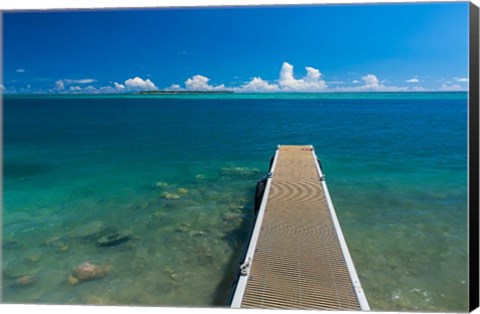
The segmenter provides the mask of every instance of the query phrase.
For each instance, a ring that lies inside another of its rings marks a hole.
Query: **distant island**
[[[235,92],[229,90],[213,91],[165,91],[154,90],[156,91],[144,91],[137,93],[140,94],[152,94],[156,95],[173,94],[231,94]]]

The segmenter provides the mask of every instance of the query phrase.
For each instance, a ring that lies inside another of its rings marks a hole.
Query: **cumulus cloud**
[[[121,91],[125,90],[126,86],[125,88],[125,85],[117,83],[118,82],[114,82],[114,86],[117,91]]]
[[[356,84],[358,86],[348,87],[338,87],[333,91],[352,92],[366,92],[370,91],[383,92],[408,91],[409,90],[407,87],[387,86],[382,83],[377,77],[376,75],[372,74],[368,74],[362,77],[361,77],[361,81],[355,79],[352,83]],[[363,80],[363,85],[358,85],[362,83]]]
[[[4,91],[6,89],[4,85],[2,84],[0,84],[0,91]]]
[[[125,87],[130,90],[135,91],[158,90],[157,89],[157,88],[154,84],[150,79],[143,80],[143,79],[139,77],[134,77],[136,78],[127,79],[124,84]],[[122,84],[117,84],[120,85]]]
[[[363,88],[368,89],[374,90],[378,90],[384,88],[385,86],[381,84],[376,76],[372,74],[367,74],[361,78],[364,82]]]
[[[110,86],[105,86],[97,88],[97,87],[90,85],[89,86],[83,87],[83,88],[79,86],[72,86],[68,89],[70,93],[79,94],[101,94],[114,93],[118,93],[118,89],[114,87]]]
[[[255,76],[250,80],[238,87],[227,87],[223,84],[217,85],[212,84],[208,77],[198,74],[187,79],[184,83],[184,87],[177,84],[173,84],[164,90],[177,91],[224,91],[247,92],[347,92],[377,91],[379,92],[396,91],[421,91],[425,90],[423,87],[412,85],[405,87],[390,86],[388,80],[384,79],[380,80],[375,74],[370,73],[356,79],[349,79],[350,85],[346,81],[338,80],[334,77],[332,81],[327,82],[323,79],[322,74],[318,69],[310,66],[305,67],[305,75],[300,78],[296,78],[294,74],[294,66],[284,61],[280,70],[278,79],[273,81],[268,81],[263,79],[259,76]],[[137,76],[128,79],[122,83],[114,82],[110,82],[110,86],[97,87],[92,85],[86,87],[82,84],[89,84],[97,81],[93,79],[66,79],[58,80],[55,84],[56,88],[51,90],[53,92],[62,93],[66,92],[79,93],[110,93],[144,91],[159,90],[150,79],[144,79]],[[461,84],[455,84],[443,81],[442,87],[435,90],[445,91],[462,90]],[[420,83],[418,76],[413,76],[404,83]],[[451,81],[460,82],[468,82],[468,78],[462,78],[456,77]],[[328,85],[344,85],[330,87]]]
[[[19,73],[25,73],[26,72],[25,69],[18,69],[14,72]]]
[[[186,80],[185,83],[186,90],[193,91],[216,91],[225,90],[227,89],[223,84],[215,86],[209,84],[210,79],[204,76],[200,75],[196,75]]]
[[[469,82],[469,79],[464,77],[460,78],[458,77],[454,77],[454,80],[458,82]]]
[[[65,86],[64,82],[62,80],[58,80],[57,82],[56,80],[55,86],[56,84],[56,89],[59,90],[64,90]]]
[[[279,91],[280,89],[278,85],[274,84],[270,84],[259,77],[254,77],[251,81],[245,84],[240,88],[236,89],[239,91],[250,92],[272,92]]]
[[[176,84],[172,84],[168,89],[167,87],[167,90],[172,91],[180,91],[184,90],[180,85]]]
[[[62,80],[57,80],[55,84],[56,84],[56,89],[60,91],[61,91],[65,90],[66,86],[66,85],[77,84],[87,84],[92,83],[96,81],[95,79],[60,79]],[[78,91],[77,86],[71,86],[69,86],[74,88],[70,88],[67,90],[74,91]]]
[[[438,89],[441,91],[462,91],[465,89],[461,87],[462,86],[456,84],[452,85],[442,84],[440,88]]]
[[[81,79],[77,80],[65,79],[56,81],[55,85],[55,89],[50,92],[64,93],[65,92],[89,94],[111,93],[115,93],[129,91],[157,90],[157,88],[153,82],[149,79],[145,80],[139,77],[135,77],[126,80],[123,84],[116,82],[113,83],[113,86],[105,86],[99,87],[92,85],[85,86],[82,84],[86,84],[96,82],[96,80],[92,79]],[[78,85],[70,85],[75,83]]]
[[[77,86],[72,86],[68,89],[72,92],[79,92],[83,89],[81,87]]]
[[[326,90],[327,86],[326,82],[321,79],[321,74],[319,70],[308,66],[305,69],[307,73],[304,77],[298,79],[294,78],[293,67],[290,63],[284,62],[280,71],[279,78],[276,83],[270,83],[264,80],[259,77],[255,77],[250,81],[235,90],[241,92],[273,92],[277,91],[290,92],[317,92]]]
[[[259,77],[255,77],[250,81],[240,87],[234,90],[238,92],[274,92],[278,91],[289,92],[312,92],[349,91],[353,92],[370,91],[408,91],[408,87],[386,86],[384,83],[385,81],[380,81],[375,74],[368,74],[357,80],[351,82],[357,86],[345,87],[338,86],[334,88],[329,88],[326,82],[322,80],[320,71],[312,67],[306,67],[306,75],[299,79],[295,78],[292,65],[284,61],[281,69],[279,79],[274,83],[270,83],[264,80]],[[329,84],[344,84],[344,81],[333,81]]]
[[[426,91],[428,90],[423,87],[419,86],[414,86],[416,87],[412,87],[411,90],[414,91],[420,92],[425,91]]]
[[[318,69],[311,67],[306,66],[307,75],[300,79],[295,79],[293,72],[293,66],[285,61],[280,72],[280,77],[278,81],[278,85],[282,91],[303,91],[312,92],[325,90],[327,86],[325,81],[321,80],[321,74]]]
[[[404,82],[408,83],[417,83],[419,82],[418,78],[414,77],[414,78],[409,79]]]
[[[118,93],[119,90],[115,87],[109,86],[105,86],[97,89],[98,93],[106,94],[106,93],[110,94],[114,93]]]

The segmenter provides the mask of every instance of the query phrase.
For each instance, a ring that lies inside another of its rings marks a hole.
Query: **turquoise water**
[[[346,93],[342,94],[291,94],[148,96],[6,96],[4,102],[2,299],[8,303],[210,306],[224,305],[254,218],[252,210],[255,184],[266,172],[277,144],[312,144],[322,162],[330,192],[351,254],[371,307],[376,310],[466,311],[468,298],[467,247],[467,95],[463,93]],[[111,267],[107,276],[97,280],[71,285],[68,278],[75,267],[86,261]],[[128,241],[109,247],[97,246],[98,238],[117,233],[132,236]]]

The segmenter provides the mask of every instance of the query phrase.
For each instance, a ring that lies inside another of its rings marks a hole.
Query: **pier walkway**
[[[231,302],[232,308],[275,308],[308,309],[362,310],[370,310],[347,247],[331,201],[321,168],[312,146],[282,146],[278,147],[272,164],[255,225]]]

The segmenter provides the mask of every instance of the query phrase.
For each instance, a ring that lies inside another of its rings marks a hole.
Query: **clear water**
[[[31,303],[204,306],[224,305],[254,218],[252,211],[255,182],[265,174],[277,144],[312,144],[322,162],[329,188],[345,237],[371,307],[375,310],[465,311],[467,307],[467,97],[466,93],[300,94],[169,96],[6,96],[4,102],[2,299],[7,303]],[[112,267],[107,276],[98,280],[71,285],[67,279],[74,268],[85,261]],[[131,240],[112,247],[97,247],[98,236],[117,232],[133,235]],[[16,281],[27,275],[31,283],[23,285]]]

